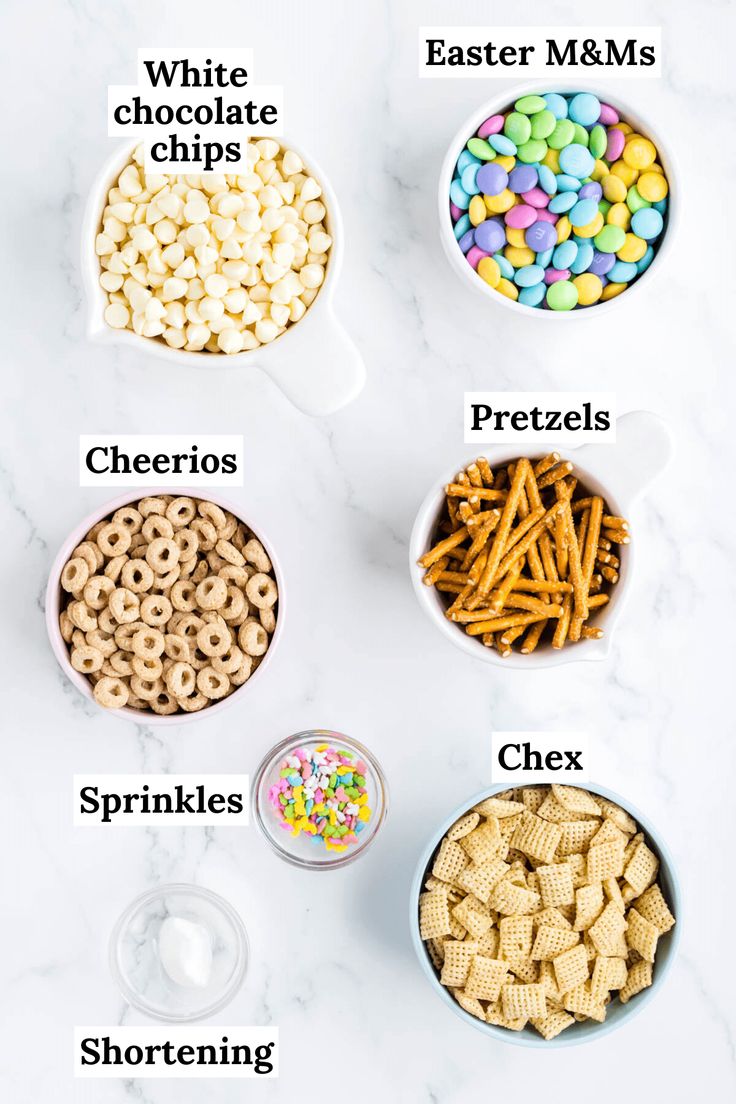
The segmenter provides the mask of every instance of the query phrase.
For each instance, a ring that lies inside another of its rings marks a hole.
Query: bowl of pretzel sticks
[[[670,458],[670,435],[660,419],[641,411],[619,419],[616,445],[589,445],[564,455],[556,451],[520,455],[517,449],[500,447],[470,460],[437,483],[420,508],[410,542],[412,581],[422,607],[444,635],[463,650],[487,662],[522,668],[551,666],[574,660],[602,659],[608,654],[612,632],[622,611],[631,576],[635,540],[628,509]]]

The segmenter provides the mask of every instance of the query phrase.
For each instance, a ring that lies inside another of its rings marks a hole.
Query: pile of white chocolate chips
[[[248,143],[248,170],[240,174],[154,175],[143,172],[143,148],[139,146],[109,192],[95,246],[101,267],[100,282],[110,300],[103,314],[108,325],[162,341],[174,349],[232,354],[266,345],[303,317],[322,285],[332,240],[325,227],[327,215],[319,182],[309,174],[299,155],[270,138]]]

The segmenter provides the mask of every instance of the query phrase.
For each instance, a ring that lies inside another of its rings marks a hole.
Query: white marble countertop
[[[0,423],[0,484],[3,513],[3,768],[0,783],[4,857],[0,1097],[12,1103],[84,1100],[95,1104],[284,1101],[331,1091],[324,1071],[334,1072],[344,1099],[452,1103],[526,1092],[560,1102],[579,1084],[601,1104],[629,1095],[683,1102],[704,1091],[723,1101],[734,1088],[732,941],[734,748],[730,653],[735,612],[732,450],[727,420],[734,399],[732,318],[724,302],[733,289],[725,197],[713,194],[714,167],[733,180],[733,93],[725,64],[736,21],[729,5],[623,1],[614,23],[664,25],[664,78],[616,82],[616,89],[659,123],[679,155],[685,215],[672,261],[648,293],[576,328],[528,325],[467,295],[442,256],[435,219],[436,179],[445,145],[464,116],[499,87],[496,81],[418,81],[415,30],[420,23],[518,22],[517,13],[493,3],[214,1],[28,4],[7,0],[1,54],[8,87],[3,171],[5,394]],[[261,80],[285,84],[289,132],[325,166],[341,199],[348,243],[336,308],[365,356],[369,383],[356,403],[326,420],[304,418],[257,372],[177,370],[141,354],[90,345],[85,336],[78,258],[81,214],[88,186],[111,145],[105,135],[106,85],[132,82],[137,45],[253,44]],[[453,807],[488,782],[490,729],[585,728],[594,735],[598,781],[626,795],[658,824],[676,857],[685,896],[681,952],[663,991],[632,1025],[584,1047],[546,1052],[505,1046],[469,1029],[433,996],[413,955],[407,921],[408,885],[423,842]],[[243,432],[247,479],[236,500],[257,510],[281,556],[291,596],[288,623],[277,662],[239,706],[193,725],[156,731],[103,715],[83,702],[56,665],[45,636],[41,599],[51,558],[73,524],[110,494],[77,486],[77,439],[81,432],[152,432]],[[573,389],[618,390],[620,408],[650,407],[667,418],[676,440],[676,457],[632,518],[639,555],[631,601],[608,662],[537,672],[506,672],[473,662],[430,628],[412,593],[407,570],[407,538],[419,503],[437,474],[463,459],[461,400],[463,389]],[[123,1004],[107,969],[107,941],[115,918],[134,895],[163,881],[193,881],[223,894],[241,911],[251,937],[252,960],[246,984],[219,1021],[280,1026],[282,1078],[269,1083],[72,1080],[72,1025],[145,1022]],[[393,798],[389,820],[374,848],[352,867],[317,878],[282,864],[251,829],[73,830],[70,804],[74,772],[251,772],[272,742],[311,725],[335,727],[370,745],[386,768]],[[589,6],[532,1],[520,13],[529,24],[588,21]],[[328,1035],[330,1060],[315,1057]]]

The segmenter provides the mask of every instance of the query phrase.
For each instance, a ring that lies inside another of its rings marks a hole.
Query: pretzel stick
[[[467,526],[463,526],[445,539],[441,541],[426,553],[418,560],[418,565],[428,568],[450,550],[455,548],[464,541],[468,534]]]
[[[604,535],[606,539],[614,543],[625,545],[630,543],[630,535],[626,532],[619,530],[604,529]]]
[[[581,637],[585,639],[600,639],[603,635],[603,631],[601,628],[593,626],[587,626],[583,625],[581,632]]]
[[[560,617],[562,613],[562,607],[555,605],[548,605],[543,616],[538,613],[526,613],[502,616],[483,622],[471,624],[465,629],[470,636],[480,635],[486,632],[494,632],[519,625],[526,625],[550,617]]]
[[[522,654],[530,654],[534,651],[545,628],[548,622],[544,620],[535,623],[531,625],[521,646],[521,650]]]
[[[566,523],[569,546],[569,574],[573,587],[573,604],[576,615],[584,619],[587,615],[587,607],[586,602],[587,588],[584,584],[580,553],[580,549],[577,542],[569,500],[567,498],[562,505],[564,515]]]
[[[491,488],[479,486],[475,487],[456,483],[451,483],[446,485],[445,490],[447,497],[466,498],[470,501],[474,499],[498,502],[503,501],[506,497],[506,492],[495,490]]]
[[[580,639],[583,622],[588,616],[588,607],[587,602],[597,555],[603,507],[603,499],[599,496],[593,496],[591,504],[581,568],[582,572],[582,597],[584,604],[584,612],[581,612],[576,602],[575,615],[571,623],[569,635],[572,642]]]
[[[481,476],[484,485],[491,487],[493,484],[493,473],[486,457],[477,457],[476,464]]]
[[[605,528],[609,529],[627,531],[629,528],[629,524],[624,518],[610,515],[603,515],[601,524]]]
[[[476,529],[475,534],[462,562],[461,570],[467,572],[470,568],[480,552],[484,547],[487,541],[493,526],[493,518]]]
[[[534,467],[534,475],[538,478],[557,464],[561,459],[560,454],[556,452],[552,452],[539,461]]]
[[[559,578],[553,554],[551,540],[549,534],[545,529],[538,538],[538,544],[545,577],[549,581],[556,582]],[[527,482],[527,491],[530,507],[535,508],[542,504],[535,472],[531,472]],[[561,601],[563,595],[558,591],[552,591],[552,601]]]
[[[512,530],[507,541],[503,551],[505,556],[528,531],[544,516],[545,508],[541,505],[540,507],[528,513],[526,517]]]
[[[525,591],[546,595],[554,591],[568,592],[572,590],[572,584],[565,581],[560,581],[553,583],[543,580],[521,578],[517,581],[515,589]]]
[[[573,470],[573,466],[569,461],[565,461],[546,472],[538,479],[538,485],[540,490],[552,485],[555,482],[566,477]]]
[[[497,571],[496,578],[500,579],[505,576],[513,562],[521,556],[525,555],[532,543],[536,541],[545,530],[548,524],[554,520],[559,512],[565,504],[557,501],[543,516],[510,551],[502,560]],[[486,564],[486,574],[489,568]]]
[[[572,598],[570,594],[566,594],[563,601],[562,612],[559,618],[554,634],[552,642],[552,646],[557,649],[562,648],[566,639],[569,627],[572,608]]]
[[[537,612],[545,616],[550,604],[546,602],[527,594],[513,592],[506,598],[505,607],[523,609],[533,612]]]
[[[512,482],[495,535],[494,539],[485,568],[478,585],[478,590],[481,595],[487,594],[497,573],[504,549],[510,533],[513,520],[518,508],[519,499],[530,467],[529,461],[522,457],[516,465]]]
[[[520,636],[524,634],[527,630],[527,626],[521,625],[505,631],[501,638],[502,643],[509,646]]]
[[[503,611],[508,596],[513,589],[520,576],[524,561],[521,557],[511,568],[497,589],[495,595],[489,603],[490,607],[497,613]]]
[[[610,599],[608,594],[604,593],[589,596],[588,603],[589,610],[592,609],[599,608],[608,603]]]
[[[424,574],[423,581],[425,585],[430,586],[436,582],[449,563],[449,556],[443,556]]]

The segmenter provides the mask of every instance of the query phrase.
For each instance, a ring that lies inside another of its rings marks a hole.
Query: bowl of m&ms
[[[448,150],[439,181],[440,236],[449,260],[462,279],[484,295],[504,305],[553,317],[590,307],[600,309],[649,280],[671,242],[673,225],[672,166],[670,157],[650,126],[616,98],[587,91],[548,91],[534,87],[487,103],[463,124]]]
[[[386,817],[388,801],[387,782],[378,761],[365,746],[337,731],[310,729],[286,738],[269,751],[259,766],[252,792],[253,816],[266,841],[281,858],[294,865],[314,870],[323,870],[346,865],[363,853],[376,837]]]

